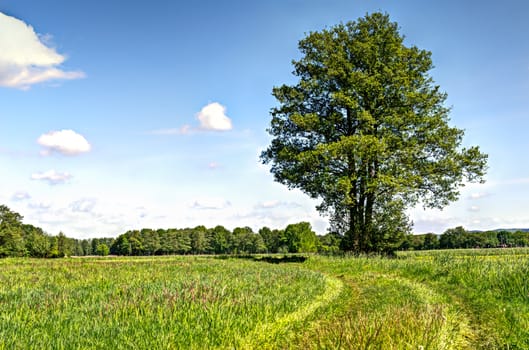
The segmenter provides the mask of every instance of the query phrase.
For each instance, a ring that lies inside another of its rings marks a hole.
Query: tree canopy
[[[329,215],[333,230],[343,235],[342,248],[359,252],[395,250],[411,226],[405,212],[405,208],[422,203],[425,207],[441,208],[458,198],[460,187],[466,182],[483,181],[487,157],[478,147],[462,148],[464,131],[449,125],[449,108],[445,106],[446,94],[440,90],[428,73],[433,67],[431,53],[413,46],[406,46],[397,24],[390,21],[388,14],[374,13],[357,20],[309,34],[298,43],[302,57],[294,62],[294,75],[300,79],[295,85],[283,85],[272,89],[279,105],[272,109],[271,126],[268,131],[273,138],[270,145],[261,155],[262,162],[271,165],[271,171],[277,181],[291,188],[299,188],[310,196],[321,200],[318,210]]]

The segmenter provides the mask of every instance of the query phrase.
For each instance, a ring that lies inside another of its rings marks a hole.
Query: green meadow
[[[10,258],[0,260],[0,349],[250,349],[254,348],[331,349],[529,349],[529,249],[498,250],[466,250],[400,253],[397,258],[367,257],[337,257],[311,256],[304,262],[274,264],[246,259],[186,256],[127,258],[83,258],[45,259]]]

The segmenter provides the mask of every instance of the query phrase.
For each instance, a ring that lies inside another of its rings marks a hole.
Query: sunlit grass
[[[529,249],[496,249],[398,253],[398,258],[368,257],[330,257],[312,256],[303,263],[271,264],[244,259],[196,257],[107,258],[43,260],[29,259],[0,259],[0,349],[127,349],[134,348],[157,349],[233,349],[237,348],[346,349],[528,349],[529,342]]]
[[[348,294],[329,310],[326,318],[313,323],[313,328],[297,340],[300,348],[425,349],[529,349],[529,255],[529,249],[497,249],[488,251],[481,250],[437,251],[402,254],[397,260],[377,257],[341,258],[314,258],[309,261],[310,268],[341,278],[346,282]]]
[[[237,260],[224,260],[183,257],[179,258],[141,259],[89,259],[37,260],[9,259],[0,261],[0,348],[69,348],[96,348],[100,349],[137,348],[151,349],[160,348],[234,348],[247,341],[247,336],[260,324],[269,324],[310,304],[316,297],[324,292],[325,280],[322,275],[290,265],[281,266]]]

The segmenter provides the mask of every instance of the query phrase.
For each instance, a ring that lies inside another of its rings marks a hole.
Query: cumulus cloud
[[[37,141],[40,145],[44,147],[43,155],[49,155],[55,152],[65,155],[72,156],[91,151],[91,146],[85,138],[81,135],[72,130],[61,130],[59,131],[51,131],[40,136]]]
[[[230,202],[224,199],[220,198],[201,198],[203,199],[198,199],[194,201],[191,207],[195,209],[206,209],[215,210],[224,209],[232,205],[231,204]]]
[[[32,85],[43,82],[53,80],[60,80],[77,79],[85,76],[83,72],[79,71],[64,71],[59,66],[65,61],[65,57],[46,45],[49,40],[49,35],[40,36],[34,31],[33,27],[16,18],[4,14],[0,12],[0,86],[23,89],[27,89]]]
[[[37,173],[32,174],[31,178],[32,180],[36,180],[48,182],[48,184],[53,185],[63,184],[65,183],[73,177],[72,175],[66,172],[61,173],[54,170],[49,170],[49,171]]]
[[[31,198],[31,197],[28,192],[22,191],[18,191],[13,194],[12,199],[14,201],[21,201],[26,200]]]
[[[200,122],[200,128],[204,130],[221,131],[227,131],[232,129],[232,123],[230,119],[226,114],[226,107],[216,102],[213,102],[203,107],[196,117]]]
[[[153,130],[147,132],[152,135],[192,135],[198,133],[212,131],[229,131],[233,128],[231,119],[226,114],[226,107],[217,102],[213,102],[203,107],[196,115],[200,125],[198,126],[194,126],[189,124],[185,124],[179,128],[168,128]]]

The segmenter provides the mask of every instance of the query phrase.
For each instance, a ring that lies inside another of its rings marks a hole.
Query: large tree
[[[405,209],[420,203],[427,207],[440,208],[457,199],[460,187],[467,181],[483,181],[487,157],[478,147],[462,148],[463,131],[449,125],[449,108],[445,106],[446,94],[440,91],[428,73],[433,67],[430,52],[406,45],[397,25],[386,14],[374,13],[358,20],[309,34],[298,43],[302,57],[294,63],[294,75],[300,79],[295,85],[284,85],[273,89],[273,94],[280,104],[271,110],[272,119],[269,131],[273,138],[271,144],[261,155],[262,162],[270,164],[276,180],[292,188],[298,188],[314,198],[322,199],[318,209],[329,215],[333,229],[344,235],[343,249],[364,252],[394,249],[410,227]]]

